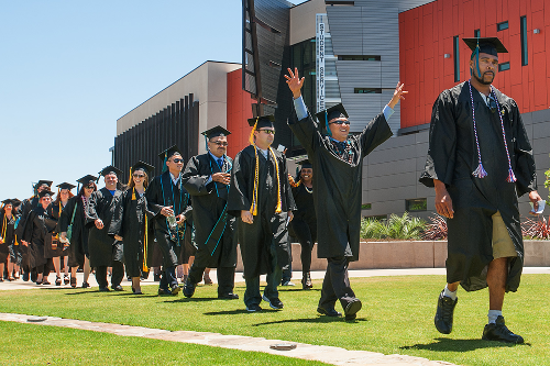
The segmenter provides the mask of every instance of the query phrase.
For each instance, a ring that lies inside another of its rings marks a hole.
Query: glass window
[[[503,22],[499,23],[497,25],[497,31],[502,31],[508,29],[509,27],[508,21]]]
[[[427,209],[427,199],[425,198],[421,198],[417,199],[410,199],[406,200],[406,209],[408,212],[421,211],[426,211]]]
[[[520,26],[521,46],[521,50],[522,66],[524,66],[528,65],[528,58],[527,37],[527,25],[526,16],[522,16],[520,19]]]
[[[459,44],[459,36],[454,36],[453,39],[454,59],[454,81],[456,82],[460,81],[460,65]]]
[[[505,71],[510,69],[510,63],[508,62],[503,62],[505,63],[500,63],[498,66],[499,72],[501,71]]]

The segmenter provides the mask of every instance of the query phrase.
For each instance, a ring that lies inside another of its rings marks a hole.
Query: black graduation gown
[[[289,126],[307,152],[315,175],[313,182],[314,192],[313,192],[317,218],[318,258],[327,258],[345,256],[351,261],[358,261],[359,251],[361,219],[363,158],[393,135],[385,119],[384,114],[380,114],[370,121],[361,133],[349,137],[350,150],[354,152],[353,162],[349,163],[337,156],[329,137],[322,134],[310,115],[297,122],[289,122]]]
[[[89,231],[89,237],[88,242],[90,267],[111,266],[113,262],[123,262],[123,243],[118,241],[113,238],[114,234],[108,232],[114,221],[121,220],[119,213],[123,192],[117,189],[113,195],[105,187],[100,190],[93,192],[90,198],[86,220]],[[101,219],[104,225],[103,229],[98,230],[93,222],[97,219]]]
[[[30,267],[35,268],[46,264],[49,262],[44,253],[44,248],[47,236],[53,231],[54,226],[49,227],[46,222],[52,219],[48,217],[47,210],[44,210],[42,206],[38,206],[31,211],[28,216],[26,221],[25,230],[23,234],[23,239],[30,244]]]
[[[192,209],[190,197],[188,193],[183,186],[181,178],[178,182],[178,185],[174,186],[168,169],[161,175],[154,178],[147,189],[145,195],[147,199],[149,209],[153,215],[156,244],[160,247],[164,257],[163,264],[164,267],[174,267],[178,265],[178,258],[185,254],[182,250],[185,246],[185,236],[190,235],[192,228]],[[173,206],[174,211],[176,216],[182,213],[187,217],[184,225],[180,229],[179,240],[171,236],[168,227],[166,217],[160,213],[164,206]]]
[[[275,169],[272,154],[268,153],[269,163],[264,157],[262,153],[258,150],[259,162],[258,215],[254,217],[254,224],[243,223],[240,217],[242,210],[250,210],[253,196],[256,158],[253,145],[249,145],[236,155],[233,165],[228,202],[228,212],[238,218],[238,232],[245,278],[253,278],[266,273],[273,273],[272,263],[275,255],[277,265],[284,269],[290,264],[290,246],[288,242],[288,233],[286,225],[287,212],[296,209],[289,183],[285,156],[274,149],[279,167],[279,179],[281,186],[282,213],[276,213],[277,197],[277,187]]]
[[[59,231],[55,230],[46,236],[44,250],[45,257],[48,258],[59,257],[65,255],[66,253],[64,249],[66,249],[63,243],[59,242],[58,237],[58,232]],[[61,202],[57,203],[53,202],[47,209],[48,215],[51,219],[57,223],[59,222],[60,214],[59,215],[61,205],[61,213],[64,209]],[[55,243],[55,249],[51,245]]]
[[[9,219],[3,211],[0,216],[0,236],[2,237],[3,243],[0,244],[0,263],[4,263],[7,262],[8,255],[10,255],[10,250],[12,253],[14,249],[15,239],[14,226],[18,216],[12,215]],[[6,220],[5,225],[4,224],[4,219]],[[4,274],[0,274],[2,276]]]
[[[478,290],[487,287],[484,268],[492,261],[492,214],[499,211],[514,244],[518,256],[510,261],[506,291],[516,291],[519,285],[524,258],[524,254],[518,206],[518,197],[537,188],[535,164],[527,134],[515,101],[497,90],[496,94],[502,113],[508,148],[513,169],[517,179],[516,183],[507,182],[508,164],[500,120],[497,112],[488,108],[478,91],[472,87],[477,130],[483,165],[488,175],[482,179],[474,177],[472,173],[479,165],[473,125],[470,94],[467,82],[442,92],[434,104],[431,118],[429,150],[425,170],[419,180],[428,187],[433,187],[433,179],[438,179],[445,183],[453,203],[454,219],[448,219],[448,241],[447,282],[461,281],[462,286],[469,291]]]
[[[16,236],[24,241],[23,237],[25,230],[27,219],[31,211],[39,205],[39,199],[36,195],[28,199],[24,199],[21,204],[19,209],[20,213],[20,219],[17,227],[15,231]],[[21,266],[24,271],[29,272],[31,269],[31,259],[32,255],[31,251],[32,247],[23,246],[20,242],[21,246],[20,249],[22,258],[21,261]]]
[[[315,206],[313,196],[313,188],[309,191],[302,183],[297,187],[292,187],[292,191],[297,209],[294,213],[294,219],[289,224],[289,234],[297,239],[300,243],[311,242],[311,245],[317,241],[317,219],[315,211]]]
[[[76,196],[69,199],[58,223],[57,231],[60,233],[63,232],[67,232],[68,227],[71,223],[74,211],[74,218],[70,243],[68,250],[69,261],[68,265],[71,267],[84,267],[85,256],[88,256],[88,245],[89,229],[86,225],[86,213],[87,207],[85,207],[84,202],[80,196]]]
[[[143,271],[144,259],[144,251],[146,250],[148,255],[148,259],[152,258],[153,239],[152,230],[146,230],[146,216],[147,218],[147,229],[151,228],[149,222],[151,215],[148,211],[145,193],[141,198],[136,191],[134,200],[133,195],[134,190],[133,188],[123,192],[122,203],[120,206],[120,214],[123,220],[117,220],[112,222],[109,232],[123,237],[124,247],[124,261],[126,268],[127,275],[131,277],[140,277]],[[147,240],[144,239],[147,232]],[[147,248],[144,247],[145,243],[147,243]]]
[[[235,219],[227,214],[226,208],[229,186],[215,182],[206,183],[211,175],[222,171],[217,162],[207,153],[190,158],[182,177],[184,186],[191,196],[192,203],[197,251],[194,264],[202,268],[235,267],[237,259],[236,249],[237,241],[234,234]],[[232,159],[224,156],[225,160],[223,167],[223,172],[229,172],[232,165]]]

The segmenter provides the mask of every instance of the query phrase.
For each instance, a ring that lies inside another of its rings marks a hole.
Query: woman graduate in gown
[[[76,273],[79,267],[84,269],[84,274],[82,288],[87,288],[91,286],[88,283],[90,271],[88,256],[88,236],[89,230],[85,224],[87,207],[92,193],[97,190],[96,182],[98,178],[91,175],[87,175],[77,180],[78,183],[82,185],[78,191],[77,195],[69,199],[58,223],[58,231],[60,234],[60,241],[65,242],[69,241],[68,256],[68,265],[71,271],[70,284],[73,288],[77,286]],[[71,239],[67,238],[67,231],[71,226]]]
[[[66,250],[68,246],[68,243],[63,243],[59,241],[59,229],[58,229],[49,235],[44,249],[46,258],[52,258],[55,272],[56,272],[56,286],[60,286],[62,284],[61,275],[61,257],[64,257],[64,283],[65,285],[69,284],[69,268],[67,264],[68,259]],[[75,197],[70,190],[76,187],[69,183],[65,182],[58,185],[58,192],[55,201],[48,207],[48,213],[51,218],[58,223],[61,216],[70,198]]]
[[[310,275],[311,259],[311,253],[314,245],[317,240],[317,220],[313,198],[313,171],[312,166],[308,159],[300,163],[301,168],[299,172],[296,180],[289,178],[297,209],[294,214],[294,218],[289,224],[289,234],[298,240],[301,246],[302,279],[301,281],[303,290],[308,290],[313,288]]]
[[[140,282],[142,275],[149,272],[148,262],[147,258],[152,254],[153,238],[149,229],[151,228],[149,219],[153,215],[148,210],[146,198],[144,194],[149,182],[149,177],[152,172],[154,167],[144,162],[140,161],[131,168],[131,174],[127,189],[123,194],[122,203],[120,206],[122,220],[113,220],[109,232],[114,234],[115,239],[124,243],[124,261],[126,268],[127,276],[132,278],[132,290],[137,296],[142,294]]]
[[[24,233],[22,239],[30,246],[31,260],[31,267],[36,271],[37,275],[35,283],[38,285],[49,285],[48,276],[51,269],[53,267],[51,259],[47,259],[44,254],[44,248],[48,234],[52,232],[55,228],[55,222],[48,215],[48,208],[51,204],[53,193],[48,190],[42,190],[39,194],[39,205],[31,211],[26,222]]]
[[[5,268],[5,264],[7,264],[7,271],[8,275],[7,280],[11,281],[15,279],[12,277],[14,262],[10,258],[13,251],[13,247],[16,241],[14,225],[17,219],[15,206],[16,208],[20,203],[20,201],[16,199],[7,199],[2,201],[2,205],[0,208],[0,282],[3,282],[3,277]]]

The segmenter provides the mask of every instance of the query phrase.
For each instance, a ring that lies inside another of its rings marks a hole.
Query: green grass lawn
[[[399,353],[466,365],[550,365],[550,326],[548,322],[550,308],[545,300],[550,275],[523,275],[519,292],[507,294],[504,313],[509,328],[524,337],[527,345],[514,346],[481,340],[482,329],[487,321],[488,299],[487,289],[471,293],[459,290],[459,300],[455,313],[455,323],[452,335],[442,335],[435,330],[433,319],[438,295],[445,282],[444,276],[420,276],[352,278],[352,285],[356,293],[363,301],[363,308],[355,322],[317,316],[316,309],[319,296],[320,281],[315,281],[313,291],[302,291],[296,288],[281,290],[280,297],[286,306],[283,311],[266,310],[261,313],[246,313],[242,300],[232,301],[216,300],[216,286],[198,287],[192,300],[181,297],[160,297],[156,295],[157,287],[144,286],[145,296],[134,296],[129,291],[121,292],[100,293],[96,290],[68,289],[52,289],[9,291],[0,291],[0,312],[7,312],[126,324],[171,330],[191,330],[255,336],[314,344],[336,346],[356,350],[364,350],[389,354]],[[242,297],[245,288],[241,284],[235,290]]]
[[[256,352],[247,352],[235,350],[134,337],[126,337],[90,331],[36,325],[5,322],[0,322],[0,331],[9,342],[0,348],[0,365],[55,365],[74,366],[93,365],[188,365],[199,366],[228,365],[248,365],[259,366],[272,365],[295,366],[328,366],[320,362],[310,362],[302,360]]]

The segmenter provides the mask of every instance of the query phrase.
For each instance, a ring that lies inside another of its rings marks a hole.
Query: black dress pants
[[[120,285],[122,280],[124,276],[124,267],[122,262],[113,262],[111,266],[112,267],[111,282],[111,287],[114,288]],[[100,288],[108,288],[107,271],[107,266],[98,266],[95,270],[96,281],[97,281]]]
[[[216,269],[217,274],[218,288],[218,296],[223,296],[233,292],[234,285],[235,267],[220,267]],[[189,272],[189,275],[188,279],[194,284],[199,283],[202,279],[206,267],[197,267],[194,262]]]
[[[348,257],[341,256],[337,257],[327,258],[328,262],[327,268],[322,287],[321,296],[319,303],[319,307],[328,310],[333,309],[337,300],[339,300],[344,310],[351,300],[355,299],[355,295],[350,286],[348,271],[349,259]]]

